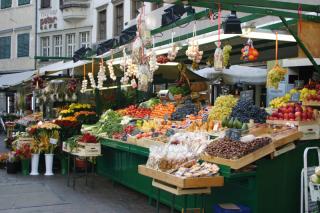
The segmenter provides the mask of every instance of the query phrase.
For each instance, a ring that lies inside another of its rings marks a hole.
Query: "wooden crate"
[[[78,146],[71,151],[69,144],[65,142],[63,142],[63,146],[62,147],[63,151],[68,152],[74,154],[78,156],[86,156],[88,157],[93,156],[97,156],[101,155],[101,144],[99,143],[86,143],[78,142]]]
[[[317,121],[316,120],[310,121],[296,121],[280,120],[268,120],[265,122],[269,124],[280,125],[284,125],[291,124],[297,126],[306,125],[310,125],[317,124]]]
[[[320,107],[320,102],[318,101],[303,101],[302,104],[304,106],[319,107]]]
[[[154,179],[171,185],[176,186],[182,189],[202,188],[211,187],[220,187],[224,185],[224,177],[220,176],[204,177],[184,178],[180,177],[167,173],[163,172],[150,168],[149,168],[144,165],[140,165],[139,164],[138,169],[139,174],[150,177]]]
[[[228,166],[233,169],[239,169],[244,167],[274,152],[275,150],[274,144],[272,143],[269,144],[249,154],[238,159],[226,159],[218,157],[213,157],[205,154],[201,156],[201,159],[205,161]]]
[[[293,142],[302,138],[303,137],[303,133],[297,130],[293,129],[293,130],[288,131],[273,137],[272,138],[273,143],[275,148],[281,147]]]
[[[139,146],[146,148],[149,148],[154,145],[161,145],[165,144],[164,142],[152,140],[151,138],[140,138],[142,139],[138,139],[136,144]]]

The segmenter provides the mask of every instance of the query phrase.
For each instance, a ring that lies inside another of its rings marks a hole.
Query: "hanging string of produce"
[[[219,3],[218,5],[218,38],[217,47],[214,54],[214,67],[215,71],[223,71],[224,63],[223,56],[223,52],[221,48],[221,42],[220,38],[221,30],[221,7]]]
[[[153,47],[151,49],[149,56],[149,61],[150,73],[151,71],[153,75],[155,71],[159,69],[159,66],[157,64],[157,59],[156,54],[154,50],[155,45],[154,36],[152,38]]]
[[[241,50],[242,55],[241,56],[241,60],[246,61],[244,62],[251,61],[256,61],[258,59],[259,53],[254,47],[253,45],[253,41],[249,38],[242,49]]]
[[[199,46],[198,42],[195,37],[196,37],[196,21],[194,21],[193,30],[193,37],[189,40],[188,45],[188,47],[186,51],[186,56],[188,56],[188,59],[192,61],[192,67],[193,69],[197,69],[198,67],[198,65],[201,61],[203,55],[203,51],[201,51],[199,50]]]
[[[175,32],[174,33],[172,29],[171,36],[171,48],[168,52],[168,56],[167,56],[170,61],[174,61],[177,55],[178,51],[177,45],[174,43],[173,39]]]
[[[93,72],[94,67],[92,64],[92,68],[91,72],[88,72],[88,76],[91,84],[92,89],[95,89],[97,87],[96,84],[94,77],[94,70]]]
[[[274,87],[272,88],[278,89],[279,85],[279,83],[283,80],[284,80],[285,75],[287,74],[287,70],[282,68],[279,64],[278,61],[278,32],[276,32],[276,38],[275,55],[275,66],[268,72],[267,77],[267,87],[270,88]]]
[[[116,80],[116,76],[114,72],[113,61],[113,50],[111,50],[111,58],[107,63],[108,68],[110,77],[114,82]]]
[[[84,63],[83,68],[83,77],[82,86],[80,91],[81,93],[85,93],[87,89],[88,83],[87,79],[86,78],[86,66]]]
[[[101,58],[99,69],[97,77],[98,81],[97,79],[98,84],[97,87],[100,91],[103,87],[104,80],[105,82],[107,79],[107,77],[105,73],[105,69],[104,62],[103,58]]]

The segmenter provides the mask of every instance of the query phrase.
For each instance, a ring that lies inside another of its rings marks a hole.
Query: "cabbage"
[[[319,166],[315,168],[315,174],[320,177],[320,166]]]
[[[320,184],[320,177],[315,174],[313,174],[313,176],[312,174],[310,178],[311,182],[313,182],[315,184]]]

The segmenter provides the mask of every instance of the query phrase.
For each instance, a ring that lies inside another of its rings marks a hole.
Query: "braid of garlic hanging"
[[[110,76],[110,78],[114,81],[116,80],[116,76],[114,72],[113,63],[113,52],[111,49],[111,60],[108,61],[107,64]]]
[[[82,82],[82,86],[80,91],[81,93],[85,93],[87,89],[88,83],[88,82],[85,78]]]
[[[196,34],[196,25],[194,24],[193,34],[193,38],[188,42],[188,48],[186,52],[186,56],[187,55],[189,60],[194,61],[192,62],[200,63],[201,60],[203,55],[203,51],[199,51],[199,45],[195,38]]]
[[[90,72],[89,74],[88,72],[89,81],[90,79],[91,86],[93,89],[96,88],[96,83],[92,72]]]
[[[80,92],[83,93],[85,93],[87,89],[88,83],[88,81],[86,79],[86,65],[84,65],[83,68],[83,79],[81,88]]]
[[[133,63],[132,59],[129,59],[128,62],[128,67],[127,72],[126,72],[128,77],[135,77],[137,75],[138,71],[138,67],[137,65]]]
[[[97,88],[99,89],[103,88],[103,84],[106,79],[107,81],[107,78],[105,72],[105,68],[103,59],[101,59],[99,70],[97,77],[99,79],[97,80],[98,82]]]
[[[127,67],[127,62],[128,58],[124,47],[123,52],[123,56],[120,62],[120,69],[125,72]]]
[[[167,58],[171,61],[174,61],[177,55],[178,51],[177,45],[173,42],[173,37],[175,33],[172,31],[171,46],[171,48],[168,52]]]

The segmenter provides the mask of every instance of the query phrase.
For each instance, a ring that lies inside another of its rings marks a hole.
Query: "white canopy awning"
[[[253,84],[256,85],[265,84],[267,75],[267,70],[266,68],[256,67],[252,67],[237,65],[233,65],[228,69],[224,69],[223,72],[217,72],[212,68],[206,68],[196,71],[194,71],[194,73],[208,79],[214,79],[220,76],[223,78],[224,82],[228,84],[243,83]]]
[[[22,72],[18,73],[10,74],[0,75],[0,88],[6,88],[17,85],[25,81],[26,81],[30,80],[35,73],[35,71],[33,70],[31,71]]]
[[[91,61],[83,60],[81,60],[74,63],[73,61],[64,62],[62,61],[52,64],[48,65],[44,67],[40,68],[40,74],[43,75],[47,72],[53,72],[65,70],[75,68],[81,66],[85,64],[91,63]]]

